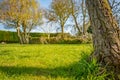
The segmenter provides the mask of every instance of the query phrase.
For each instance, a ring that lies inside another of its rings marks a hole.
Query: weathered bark
[[[93,38],[94,50],[94,55],[102,65],[107,65],[115,67],[117,67],[116,70],[119,69],[120,69],[120,39],[119,34],[120,36],[119,28],[117,23],[114,19],[113,14],[112,16],[112,12],[107,0],[86,0],[86,3],[88,10],[91,22],[93,34]]]

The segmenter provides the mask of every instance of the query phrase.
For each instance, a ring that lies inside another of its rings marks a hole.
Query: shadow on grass
[[[90,72],[94,72],[95,68],[96,70],[96,66],[95,64],[87,63],[86,59],[88,56],[89,55],[85,55],[79,60],[81,61],[72,64],[68,66],[64,67],[48,68],[32,67],[24,67],[8,66],[0,66],[0,72],[2,72],[9,76],[15,75],[19,76],[20,75],[24,75],[24,74],[36,76],[44,76],[49,77],[49,76],[54,78],[61,77],[65,77],[63,78],[69,77],[73,77],[77,79],[80,79],[82,77],[86,77]]]

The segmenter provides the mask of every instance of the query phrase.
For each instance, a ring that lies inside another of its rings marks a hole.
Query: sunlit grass
[[[83,44],[79,45],[75,44],[62,44],[56,45],[58,44],[50,45],[28,45],[10,44],[6,44],[4,45],[0,45],[0,80],[104,80],[104,77],[107,76],[103,74],[103,75],[98,76],[95,74],[99,71],[98,66],[94,60],[93,61],[88,63],[86,60],[86,57],[89,56],[93,49],[91,44]]]

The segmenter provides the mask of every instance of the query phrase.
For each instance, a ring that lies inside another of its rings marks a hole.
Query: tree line
[[[85,2],[85,0],[52,0],[51,4],[49,9],[44,9],[40,7],[40,5],[37,0],[2,0],[0,3],[0,21],[4,26],[8,28],[12,28],[16,29],[17,35],[21,44],[27,44],[29,43],[29,39],[31,30],[36,28],[38,26],[43,26],[41,25],[45,23],[50,24],[58,24],[60,28],[61,32],[61,38],[64,38],[64,30],[67,25],[67,29],[71,28],[68,26],[72,26],[72,29],[75,34],[76,31],[76,35],[79,36],[86,35],[88,30],[90,31],[91,27],[90,29],[91,26],[89,18],[88,13]],[[118,14],[120,10],[119,9],[119,3],[114,0],[109,0],[109,4],[110,4],[116,18],[118,18],[119,15]],[[46,19],[46,23],[44,20],[42,19]],[[48,27],[44,28],[47,29],[47,28]],[[46,33],[49,34],[49,32]],[[118,21],[119,23],[119,18]]]

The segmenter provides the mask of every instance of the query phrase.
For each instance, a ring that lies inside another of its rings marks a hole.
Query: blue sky
[[[40,3],[41,7],[43,7],[48,8],[52,0],[38,0]]]

